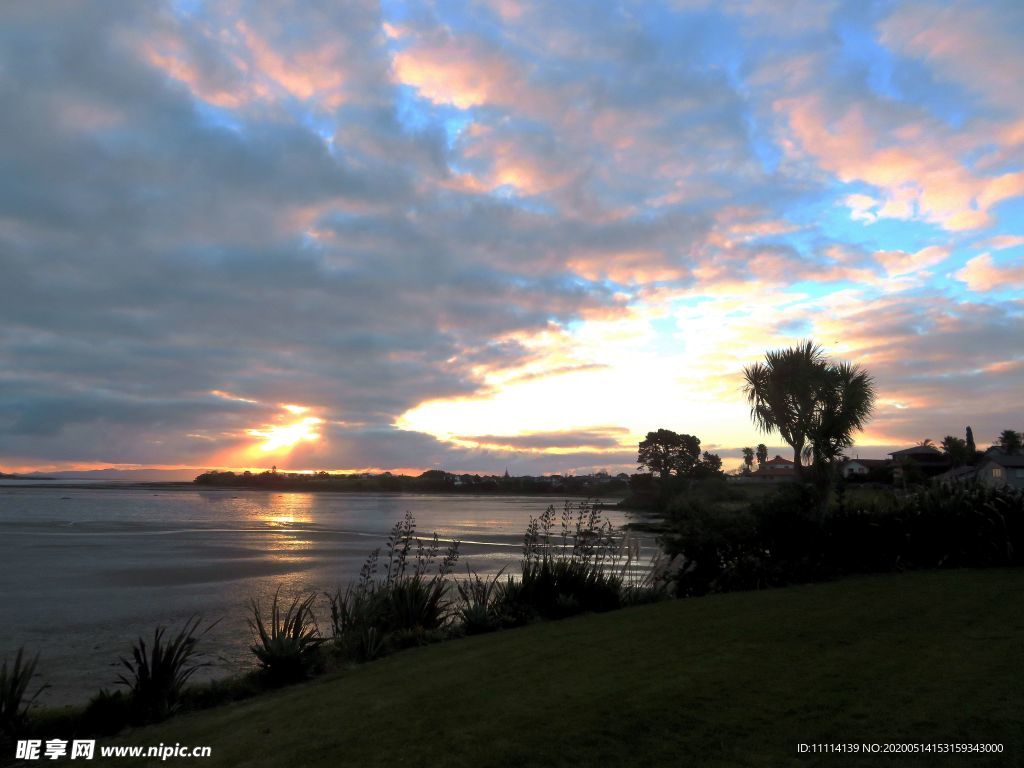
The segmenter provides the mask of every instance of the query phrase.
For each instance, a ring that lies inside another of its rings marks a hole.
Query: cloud
[[[399,82],[413,87],[425,98],[437,103],[453,105],[462,109],[483,105],[512,106],[523,107],[539,98],[529,85],[525,74],[513,59],[478,39],[458,39],[446,33],[438,33],[398,51],[393,58],[394,76]]]
[[[455,439],[460,443],[468,443],[491,448],[522,449],[541,451],[562,451],[585,448],[602,449],[620,448],[622,439],[628,438],[628,430],[620,427],[571,432],[561,432],[519,435],[482,435],[460,436]]]
[[[858,100],[832,100],[811,91],[776,101],[774,107],[785,123],[786,145],[791,156],[808,155],[822,168],[848,184],[862,181],[879,191],[873,197],[860,194],[846,198],[853,218],[873,220],[884,218],[932,221],[951,231],[979,229],[994,222],[991,210],[999,203],[1024,194],[1024,174],[1017,172],[978,172],[965,157],[982,146],[980,141],[970,136],[956,135],[935,119],[865,96]]]
[[[885,269],[890,276],[896,276],[908,274],[940,264],[948,258],[950,254],[949,249],[941,246],[929,246],[913,253],[907,253],[903,251],[880,251],[875,254],[875,258]]]
[[[921,58],[945,78],[981,95],[993,106],[1000,110],[1013,109],[1019,112],[1024,96],[1024,63],[1019,50],[1019,32],[1024,24],[1024,13],[1019,3],[1005,0],[985,3],[959,1],[940,4],[913,1],[899,4],[879,25],[881,42],[906,54]]]
[[[1024,287],[1024,263],[1003,267],[996,265],[992,256],[986,252],[969,260],[964,267],[953,274],[956,279],[966,284],[971,291],[980,292],[986,292],[995,289],[1011,290]]]
[[[0,341],[0,465],[234,466],[253,461],[305,468],[445,468],[495,472],[508,463],[537,472],[632,464],[631,443],[659,425],[692,432],[726,449],[755,441],[735,382],[742,365],[806,333],[873,367],[885,389],[876,440],[906,438],[928,420],[976,409],[979,428],[1008,419],[1021,374],[1012,334],[1022,308],[1004,297],[1021,280],[1008,228],[1024,187],[1015,7],[903,4],[865,16],[854,3],[811,3],[783,13],[770,3],[625,5],[485,3],[403,10],[365,1],[334,4],[283,2],[66,4],[58,15],[38,4],[0,7]],[[289,429],[303,418],[318,419],[316,435],[274,452],[253,453],[263,431]]]

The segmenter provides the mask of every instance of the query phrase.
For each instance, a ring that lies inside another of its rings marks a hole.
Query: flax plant
[[[6,657],[0,666],[0,743],[13,738],[21,732],[28,720],[28,712],[38,697],[47,686],[43,685],[31,696],[27,696],[31,681],[35,675],[39,657],[38,652],[29,662],[24,659],[24,648],[19,648],[10,668]]]
[[[121,656],[120,661],[127,672],[119,675],[118,681],[129,688],[136,719],[142,722],[158,721],[166,718],[178,708],[181,694],[187,681],[202,667],[209,666],[209,662],[198,662],[199,653],[197,647],[201,635],[197,635],[200,620],[200,616],[192,616],[172,639],[166,639],[167,628],[160,625],[156,628],[150,645],[140,636],[133,646],[131,660]]]
[[[360,661],[371,660],[389,648],[422,642],[444,630],[452,618],[452,601],[450,597],[450,575],[458,559],[459,542],[452,541],[440,559],[440,541],[436,532],[427,542],[417,537],[414,515],[408,513],[392,528],[383,551],[378,548],[371,552],[361,569],[358,581],[329,595],[334,644],[343,654]]]
[[[279,684],[297,681],[307,676],[316,657],[316,653],[323,641],[317,625],[313,609],[316,593],[295,597],[289,606],[282,611],[279,586],[272,599],[269,616],[265,617],[260,603],[255,599],[251,599],[249,624],[254,636],[254,642],[251,649],[270,680]]]

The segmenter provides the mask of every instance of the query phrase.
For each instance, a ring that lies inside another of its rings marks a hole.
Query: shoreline
[[[468,488],[464,490],[442,489],[419,489],[383,490],[375,488],[328,487],[312,485],[307,486],[288,483],[269,485],[254,483],[231,485],[211,485],[183,480],[178,481],[160,480],[146,481],[134,480],[97,482],[88,480],[78,481],[24,482],[10,483],[0,480],[0,490],[15,488],[44,489],[65,488],[79,490],[201,490],[225,493],[241,490],[261,490],[266,493],[311,494],[362,494],[376,496],[416,496],[493,497],[497,496],[518,497],[551,497],[557,499],[592,499],[604,501],[621,500],[626,497],[604,494],[586,494],[573,489],[530,490],[519,488]]]

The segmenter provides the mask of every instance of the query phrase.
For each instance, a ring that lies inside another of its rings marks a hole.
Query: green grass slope
[[[1024,571],[991,570],[907,574],[672,602],[536,626],[413,650],[331,677],[238,704],[185,716],[123,736],[119,743],[210,745],[212,759],[167,761],[215,766],[548,766],[1019,765],[1024,763]],[[797,743],[1004,743],[1003,755],[797,755]]]

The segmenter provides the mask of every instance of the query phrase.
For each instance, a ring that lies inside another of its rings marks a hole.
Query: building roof
[[[994,451],[987,453],[983,456],[982,463],[991,461],[1007,468],[1024,468],[1024,454],[1018,453],[1010,454]]]
[[[903,449],[889,453],[889,455],[894,457],[920,455],[942,455],[941,451],[940,451],[933,446],[914,446],[910,448]]]
[[[773,458],[765,462],[766,465],[781,466],[793,466],[794,462],[786,459],[780,456],[781,455],[777,455]]]
[[[843,462],[844,465],[849,464],[856,463],[869,468],[888,468],[891,464],[891,460],[887,459],[866,459],[857,458],[853,459],[849,459]]]
[[[973,466],[958,466],[947,471],[932,478],[933,482],[962,481],[973,479],[977,472],[977,468]]]

